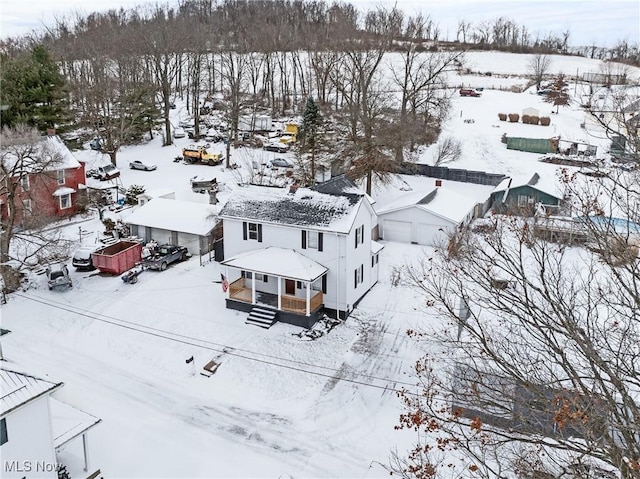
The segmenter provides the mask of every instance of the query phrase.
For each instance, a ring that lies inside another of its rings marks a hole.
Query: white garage
[[[159,243],[165,243],[186,246],[192,255],[202,255],[209,252],[213,244],[213,232],[220,206],[156,197],[142,205],[124,221],[130,225],[132,234],[146,241],[153,239]]]
[[[381,221],[382,225],[382,234],[383,238],[390,241],[407,242],[412,242],[412,233],[411,235],[412,225],[410,221],[400,221],[392,219],[385,219]]]
[[[430,191],[424,191],[405,193],[391,201],[381,204],[376,203],[375,207],[378,215],[380,238],[389,241],[394,241],[432,246],[440,245],[446,242],[449,234],[462,225],[466,225],[472,220],[476,201],[450,190],[435,187]]]

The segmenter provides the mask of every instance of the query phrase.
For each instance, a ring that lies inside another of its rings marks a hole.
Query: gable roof
[[[535,173],[531,176],[506,177],[493,191],[493,193],[505,192],[503,199],[507,196],[509,190],[512,189],[527,186],[558,199],[562,199],[562,195],[558,193],[558,189],[554,182],[552,182],[547,179],[542,179],[538,173]]]
[[[461,223],[473,209],[477,203],[475,199],[441,187],[434,187],[431,191],[425,190],[407,193],[386,204],[381,208],[377,210],[377,214],[383,214],[414,207],[430,213],[449,221],[456,223]]]
[[[277,276],[295,280],[313,282],[329,270],[324,266],[291,249],[275,247],[268,247],[239,254],[231,258],[222,261],[221,264],[242,270]]]
[[[324,182],[314,185],[311,189],[318,192],[336,195],[345,194],[349,194],[364,195],[364,194],[353,181],[346,177],[343,173],[342,175],[336,176]]]
[[[219,208],[209,204],[191,202],[162,198],[154,198],[139,208],[125,219],[125,223],[166,230],[205,236],[210,233],[215,226],[216,221],[213,217]]]
[[[271,223],[292,226],[303,226],[315,229],[344,233],[348,233],[351,229],[360,204],[363,200],[363,196],[354,194],[331,195],[304,188],[300,188],[292,194],[287,189],[250,186],[235,191],[232,197],[227,201],[220,214],[220,218],[254,221],[262,223]]]
[[[53,391],[63,385],[63,383],[56,383],[29,375],[22,373],[5,369],[0,369],[0,416],[3,416],[27,403]]]
[[[75,157],[59,136],[55,135],[41,137],[43,138],[34,146],[34,156],[38,157],[47,155],[48,156],[57,155],[58,158],[47,167],[45,171],[54,171],[63,169],[80,168],[80,163]],[[3,161],[11,168],[19,159],[9,151],[3,156]]]

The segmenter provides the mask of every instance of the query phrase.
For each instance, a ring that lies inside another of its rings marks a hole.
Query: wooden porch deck
[[[244,286],[244,278],[240,278],[229,285],[229,298],[234,300],[252,304],[252,289]],[[281,310],[303,315],[306,315],[306,298],[300,298],[290,295],[283,294],[281,298]],[[260,291],[256,291],[256,303],[266,305],[277,308],[278,300],[277,294],[269,293]],[[309,311],[312,312],[319,308],[323,303],[323,293],[320,291],[310,297],[310,306]]]

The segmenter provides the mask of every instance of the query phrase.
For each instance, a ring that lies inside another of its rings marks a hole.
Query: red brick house
[[[4,177],[0,178],[2,182],[12,181],[12,188],[6,182],[0,190],[0,214],[3,224],[13,212],[16,216],[12,224],[21,224],[25,218],[37,214],[39,218],[55,218],[75,215],[79,210],[79,201],[85,194],[85,165],[78,161],[58,136],[51,135],[42,138],[41,142],[32,149],[31,158],[40,155],[48,159],[34,158],[31,162],[20,159],[11,152],[3,151],[2,158]],[[7,194],[13,194],[19,200],[7,201]],[[22,166],[16,167],[19,162]],[[12,213],[11,208],[16,208]]]

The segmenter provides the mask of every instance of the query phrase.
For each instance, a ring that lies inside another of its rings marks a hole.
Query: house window
[[[261,281],[267,283],[268,281],[268,275],[267,275],[256,273],[255,276],[256,281]]]
[[[302,241],[301,245],[302,249],[316,249],[319,251],[323,251],[323,234],[322,232],[302,230]]]
[[[25,199],[22,201],[23,205],[23,210],[25,214],[31,214],[32,210],[32,204],[31,199]]]
[[[517,202],[518,206],[523,207],[529,206],[534,204],[534,198],[530,196],[524,195],[518,195],[517,200]]]
[[[373,267],[378,264],[378,254],[374,254],[376,255],[372,255],[371,260],[371,266]]]
[[[355,248],[357,248],[360,244],[364,244],[364,225],[359,226],[355,231]]]
[[[324,294],[328,293],[327,292],[327,276],[325,273],[320,279],[315,281],[311,286],[313,291],[320,291]]]
[[[57,170],[57,184],[60,185],[64,185],[65,183],[65,170],[61,169],[63,170]]]
[[[318,232],[314,231],[311,231],[307,232],[307,244],[308,248],[317,249],[318,249]]]
[[[255,240],[262,243],[262,224],[254,223],[243,222],[243,240]]]
[[[27,175],[20,177],[20,184],[23,191],[27,191],[30,189],[30,185],[29,176]]]
[[[359,284],[363,283],[364,270],[363,265],[359,265],[361,266],[357,268],[354,271],[354,288],[357,288]]]
[[[2,418],[0,421],[0,445],[3,445],[8,442],[8,436],[6,422],[6,418]]]
[[[304,287],[304,286],[303,282],[299,281],[296,281],[296,288],[299,289],[303,289]]]
[[[71,207],[71,199],[70,194],[64,194],[66,195],[62,195],[59,197],[60,201],[60,209],[67,209]]]
[[[246,279],[252,279],[253,275],[253,273],[248,271],[241,271],[241,277],[242,277]]]

